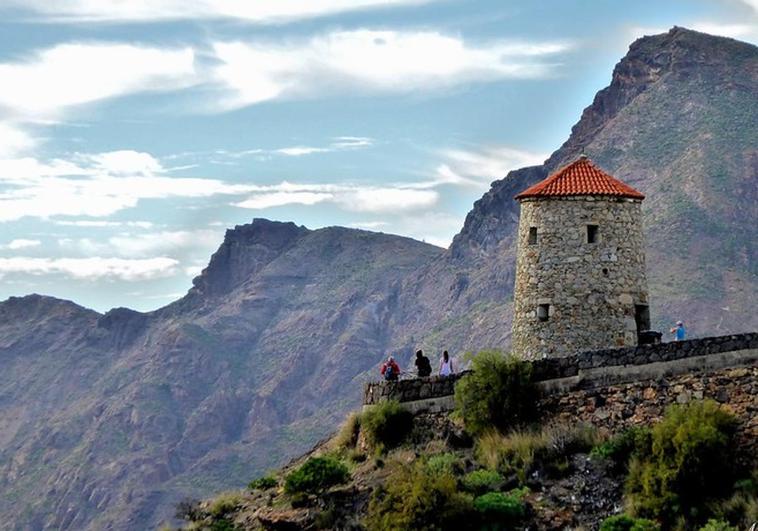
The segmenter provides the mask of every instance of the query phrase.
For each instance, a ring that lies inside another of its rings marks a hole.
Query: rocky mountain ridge
[[[643,191],[653,322],[658,329],[683,315],[695,336],[758,330],[758,314],[752,313],[752,299],[758,287],[756,236],[758,221],[758,49],[748,44],[678,28],[636,41],[614,71],[612,81],[584,111],[567,142],[542,165],[510,172],[478,200],[448,250],[395,236],[336,227],[316,230],[262,219],[231,229],[186,297],[147,315],[120,307],[102,315],[69,302],[34,295],[0,302],[0,516],[12,529],[120,529],[149,528],[171,513],[173,504],[186,495],[201,495],[246,483],[251,477],[304,451],[325,434],[357,403],[361,385],[387,351],[398,352],[405,367],[415,348],[461,350],[493,347],[508,348],[518,206],[512,197],[584,151],[605,170]]]

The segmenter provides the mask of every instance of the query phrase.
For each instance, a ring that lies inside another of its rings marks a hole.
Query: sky
[[[0,0],[0,298],[37,293],[68,299],[101,312],[120,305],[148,312],[181,298],[223,240],[225,230],[258,217],[298,223],[313,229],[338,225],[407,236],[446,248],[475,201],[509,170],[540,163],[568,137],[571,128],[597,91],[608,84],[613,68],[635,38],[681,26],[758,43],[758,0],[638,0],[631,2],[604,0],[131,0]]]

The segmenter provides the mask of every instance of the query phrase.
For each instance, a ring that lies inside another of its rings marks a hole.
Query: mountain
[[[511,302],[514,278],[518,205],[513,196],[585,153],[601,168],[646,194],[643,209],[653,329],[665,330],[681,318],[694,335],[724,334],[758,329],[758,314],[749,310],[750,300],[758,290],[758,105],[758,47],[745,43],[676,27],[666,33],[636,40],[614,70],[611,84],[599,92],[573,128],[570,138],[542,165],[512,171],[478,200],[449,249],[404,282],[405,306],[417,306],[420,318],[407,329],[405,337],[422,338],[435,348],[475,349],[490,346],[506,348],[510,341]]]
[[[460,350],[507,346],[509,341],[518,207],[512,196],[584,152],[605,170],[647,194],[644,207],[653,324],[660,329],[682,317],[696,336],[758,329],[758,318],[751,305],[758,283],[755,240],[758,232],[758,47],[675,27],[667,33],[637,40],[615,68],[611,82],[583,112],[569,139],[543,165],[512,171],[478,200],[448,250],[395,236],[335,227],[318,230],[259,219],[231,230],[185,297],[155,312],[141,313],[119,307],[103,315],[68,302],[35,295],[0,302],[0,522],[12,529],[147,529],[171,514],[178,499],[242,485],[261,472],[299,454],[328,433],[358,401],[361,385],[387,351],[398,352],[405,367],[414,348]]]

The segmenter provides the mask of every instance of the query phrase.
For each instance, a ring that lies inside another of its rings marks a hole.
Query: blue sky
[[[510,169],[540,163],[565,140],[584,107],[610,79],[612,69],[634,39],[678,25],[758,43],[758,0],[620,1],[350,0],[159,0],[123,2],[116,0],[0,0],[0,299],[36,292],[66,298],[101,311],[120,305],[150,311],[181,297],[222,240],[225,229],[261,217],[295,222],[313,228],[340,225],[405,235],[445,247],[460,227],[473,202]]]

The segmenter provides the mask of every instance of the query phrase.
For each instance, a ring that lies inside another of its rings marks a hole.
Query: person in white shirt
[[[448,351],[444,351],[441,360],[440,359],[439,374],[441,376],[448,376],[454,373],[453,365],[452,360],[449,355]]]

